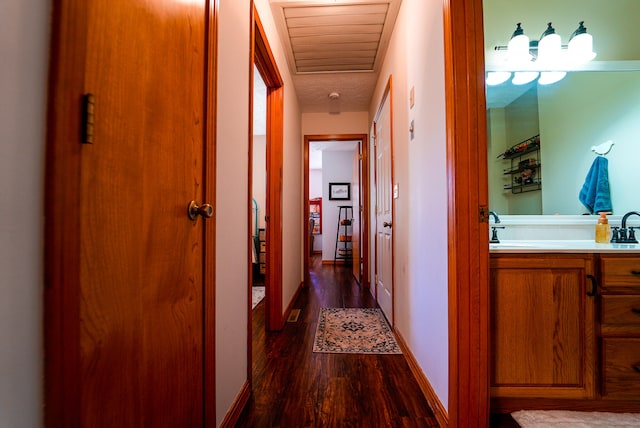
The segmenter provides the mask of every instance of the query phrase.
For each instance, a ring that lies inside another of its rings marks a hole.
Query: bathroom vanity
[[[508,412],[521,409],[559,409],[629,411],[640,411],[640,245],[597,244],[590,240],[509,240],[490,245],[490,353],[490,387],[492,412]]]

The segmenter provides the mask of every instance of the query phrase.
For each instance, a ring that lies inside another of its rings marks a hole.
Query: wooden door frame
[[[81,389],[78,379],[65,375],[80,366],[79,335],[77,323],[80,318],[80,304],[77,293],[80,282],[80,225],[82,221],[79,200],[82,144],[80,140],[81,118],[81,98],[84,91],[84,67],[87,56],[85,39],[89,9],[87,1],[53,1],[50,53],[45,165],[44,272],[44,401],[45,405],[44,424],[51,427],[60,426],[71,427],[80,426],[80,412],[77,407]],[[209,221],[204,225],[203,288],[203,410],[204,423],[216,420],[215,407],[215,221]],[[203,84],[204,107],[203,126],[203,166],[215,165],[216,140],[217,46],[217,21],[220,0],[211,0],[205,4],[205,80]],[[215,201],[215,173],[207,173],[203,186],[206,200]]]
[[[449,310],[449,390],[448,411],[450,427],[488,427],[489,417],[489,275],[488,223],[480,219],[479,208],[488,206],[486,106],[484,75],[484,48],[482,0],[444,1],[445,81],[446,111],[449,239],[448,258]]]
[[[315,135],[304,135],[304,168],[303,191],[304,213],[303,219],[304,223],[304,268],[304,274],[305,286],[310,286],[310,240],[307,232],[310,213],[309,204],[309,143],[313,141],[337,141],[339,142],[360,140],[360,149],[362,157],[362,167],[360,173],[360,188],[365,190],[360,196],[360,200],[363,210],[360,216],[361,220],[360,231],[360,240],[362,248],[361,255],[363,268],[361,286],[368,288],[370,287],[369,274],[369,262],[368,251],[369,239],[368,235],[369,227],[369,203],[370,199],[369,178],[369,146],[369,138],[368,134],[321,134]]]
[[[390,128],[389,132],[390,136],[390,157],[391,183],[392,189],[395,178],[394,146],[393,141],[393,78],[391,74],[388,79],[387,83],[373,121],[374,131],[374,162],[373,181],[377,191],[377,170],[376,166],[377,152],[377,122],[384,104],[388,99],[389,105],[389,120]],[[389,321],[393,328],[395,325],[395,254],[396,250],[395,233],[392,232],[392,246],[391,263],[392,269],[391,276],[393,293],[392,296],[392,317]],[[375,270],[374,268],[375,277],[377,277],[378,269],[378,261],[377,256],[378,250],[377,239],[374,239],[374,248],[375,254],[373,255]],[[396,200],[392,197],[391,205],[392,213],[392,224],[396,224],[395,216],[396,208]],[[378,292],[377,283],[374,278],[375,301],[378,302]],[[377,234],[377,212],[376,217],[375,233]]]
[[[251,176],[253,145],[253,82],[254,66],[258,69],[267,88],[266,149],[266,174],[267,180],[265,217],[266,223],[265,323],[267,331],[277,331],[282,329],[284,325],[282,294],[282,256],[283,252],[282,231],[283,204],[282,200],[283,184],[283,156],[284,84],[271,49],[263,26],[253,1],[251,1],[251,35],[249,129],[249,170]],[[249,225],[251,225],[252,199],[252,183],[249,179],[248,208]],[[251,248],[252,242],[249,242],[249,288],[252,283]],[[249,357],[251,357],[251,328],[248,329]],[[251,326],[251,306],[249,302],[249,326]]]

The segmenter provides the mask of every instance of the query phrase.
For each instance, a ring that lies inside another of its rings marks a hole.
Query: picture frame
[[[350,183],[329,183],[329,200],[350,200]]]

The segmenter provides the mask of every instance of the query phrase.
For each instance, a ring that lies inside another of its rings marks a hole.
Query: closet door
[[[211,211],[204,208],[191,220],[186,209],[190,202],[207,203],[204,184],[213,170],[205,170],[205,95],[208,7],[202,2],[99,0],[88,2],[74,0],[55,2],[50,127],[55,130],[49,141],[47,192],[52,195],[47,220],[47,345],[47,426],[85,427],[144,426],[155,427],[204,426],[205,367],[212,368],[205,356],[205,314],[214,308],[206,304],[204,272],[205,222]],[[80,127],[67,123],[84,115],[87,123]],[[85,145],[79,141],[80,128],[85,128]],[[86,108],[82,112],[80,101],[85,94]]]

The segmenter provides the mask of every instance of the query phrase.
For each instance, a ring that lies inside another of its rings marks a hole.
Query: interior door
[[[393,215],[392,180],[391,114],[389,92],[385,96],[375,122],[376,178],[376,294],[378,302],[389,321],[393,324],[393,228],[392,219]]]
[[[187,216],[187,206],[191,200],[205,203],[205,94],[207,3],[160,0],[93,0],[82,5],[72,0],[58,8],[76,8],[86,14],[86,23],[64,20],[58,26],[76,30],[58,35],[60,44],[87,43],[84,64],[73,58],[60,57],[57,61],[76,61],[83,72],[82,92],[94,94],[93,144],[81,144],[74,139],[68,143],[77,145],[79,159],[60,159],[79,162],[79,172],[77,230],[68,230],[79,239],[76,256],[79,274],[64,285],[70,289],[59,306],[49,307],[55,322],[61,324],[65,335],[47,347],[47,354],[61,355],[63,370],[47,379],[54,383],[60,377],[71,386],[63,392],[64,398],[47,397],[50,412],[63,414],[62,426],[111,427],[115,426],[192,427],[203,426],[205,387],[205,313],[214,308],[205,304],[204,263],[205,230],[203,218],[211,213],[202,209],[194,221]],[[56,87],[60,94],[74,100],[83,95]],[[74,33],[86,38],[63,38]],[[65,173],[53,165],[54,175]],[[78,318],[64,315],[77,310]]]

